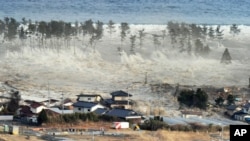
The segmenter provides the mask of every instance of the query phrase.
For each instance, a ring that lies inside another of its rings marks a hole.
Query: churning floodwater
[[[165,24],[170,20],[174,21],[191,23],[202,24],[206,23],[207,24],[250,24],[250,0],[0,0],[0,17],[13,17],[20,21],[23,18],[40,21],[43,20],[49,21],[50,20],[62,20],[71,22],[78,21],[84,21],[90,19],[105,22],[112,20],[117,23],[121,22],[125,22],[137,24]]]

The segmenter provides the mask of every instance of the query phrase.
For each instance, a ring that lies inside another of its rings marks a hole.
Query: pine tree
[[[140,49],[142,47],[144,38],[146,34],[145,33],[143,28],[142,30],[137,31],[139,32],[139,41]]]
[[[211,51],[209,46],[207,44],[203,49],[203,56],[205,56],[205,57],[209,55],[210,51]]]
[[[129,27],[128,23],[123,22],[123,24],[122,22],[120,26],[121,32],[120,31],[121,43],[121,47],[117,49],[119,50],[117,51],[121,51],[123,41],[125,40],[126,36],[129,31],[130,28]]]
[[[230,33],[234,35],[232,36],[238,35],[240,32],[241,31],[236,24],[233,24],[230,28]]]
[[[210,39],[214,39],[214,31],[213,27],[210,27],[208,33],[208,37],[209,35]]]
[[[5,24],[1,19],[0,22],[0,36],[3,32],[4,33],[5,28]]]
[[[221,63],[227,64],[231,63],[231,59],[232,59],[229,52],[227,48],[226,48],[223,54],[221,59]]]
[[[19,107],[19,103],[21,99],[21,97],[19,93],[19,91],[14,91],[10,93],[11,97],[10,102],[9,100],[8,107],[7,108],[8,112],[15,113],[16,111]]]
[[[197,55],[201,55],[203,50],[203,44],[200,39],[197,39],[195,42],[195,54]]]
[[[114,24],[115,24],[111,19],[108,23],[108,27],[106,28],[110,29],[108,31],[110,35],[111,38],[112,33],[115,32],[115,28]]]
[[[203,25],[202,30],[203,31],[201,31],[204,39],[206,39],[206,38],[208,34],[207,31],[208,33],[208,29],[206,25]]]
[[[131,45],[131,49],[130,50],[131,54],[135,54],[135,49],[134,51],[135,47],[136,35],[131,35],[130,39]]]
[[[221,30],[219,24],[216,29],[216,37],[219,41],[219,45],[220,43],[223,38],[223,30]]]
[[[6,23],[8,27],[6,37],[10,40],[11,40],[15,38],[17,34],[17,30],[18,24],[14,18],[10,18],[10,23],[7,17],[6,22]]]
[[[189,37],[188,41],[187,52],[190,56],[192,51],[191,39]]]
[[[83,25],[82,26],[83,34],[86,35],[87,34],[92,35],[94,33],[94,29],[93,22],[90,18],[89,20],[85,21]]]

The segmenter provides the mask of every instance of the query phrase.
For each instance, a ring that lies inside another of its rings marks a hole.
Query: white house
[[[79,113],[85,113],[92,112],[99,108],[105,108],[105,107],[98,103],[90,102],[79,101],[73,104],[73,111]]]

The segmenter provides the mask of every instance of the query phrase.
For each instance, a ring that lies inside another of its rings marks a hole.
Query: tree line
[[[95,22],[90,19],[83,22],[76,21],[75,23],[61,21],[57,21],[53,20],[47,22],[45,21],[37,21],[33,22],[24,18],[19,22],[13,18],[5,17],[2,21],[0,18],[0,35],[4,34],[3,35],[3,41],[10,41],[16,38],[20,38],[21,40],[30,39],[30,45],[37,45],[40,47],[54,47],[58,49],[63,43],[66,47],[70,47],[73,42],[80,37],[87,39],[86,43],[91,47],[95,49],[96,44],[101,40],[104,34],[104,23],[100,21]],[[191,55],[191,54],[195,54],[197,56],[201,56],[206,57],[211,51],[208,45],[207,40],[216,40],[220,43],[223,38],[223,31],[219,24],[215,29],[213,26],[182,23],[174,22],[171,21],[167,23],[165,30],[160,31],[156,34],[151,34],[146,32],[145,29],[140,29],[133,34],[130,33],[130,27],[128,23],[124,22],[120,23],[119,27],[120,41],[121,45],[116,48],[119,52],[123,50],[124,46],[124,41],[128,39],[130,41],[129,50],[131,54],[136,54],[136,46],[139,49],[143,47],[145,38],[147,35],[151,36],[154,47],[157,49],[161,47],[166,47],[165,42],[170,42],[171,46],[177,49],[181,52],[186,52]],[[111,37],[114,32],[117,32],[115,28],[115,24],[111,19],[107,24],[106,30]],[[230,25],[230,33],[234,36],[240,33],[240,30],[236,24]],[[27,29],[23,29],[26,27],[20,25],[26,25],[29,27]],[[35,42],[31,36],[36,36]],[[170,41],[166,40],[168,35]]]

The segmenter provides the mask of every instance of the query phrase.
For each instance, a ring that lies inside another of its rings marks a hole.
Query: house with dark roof
[[[29,106],[25,105],[20,105],[19,108],[16,113],[18,113],[16,114],[22,117],[25,116],[31,116],[35,113],[32,113],[31,108]]]
[[[128,93],[121,90],[113,92],[111,94],[113,100],[116,101],[121,101],[128,100],[129,97],[132,97],[132,95]]]
[[[26,105],[23,105],[19,106],[19,108],[16,113],[17,113],[17,114],[20,118],[22,123],[37,123],[37,114],[32,112],[31,109],[31,107]]]
[[[77,101],[78,101],[93,102],[98,103],[102,102],[103,99],[101,95],[93,94],[80,94],[78,95],[77,96]]]
[[[31,112],[36,114],[41,112],[42,110],[48,108],[41,103],[35,102],[34,102],[30,104],[30,110],[33,111]]]
[[[71,99],[67,98],[63,100],[63,105],[67,107],[69,107],[73,105],[73,101]]]
[[[98,115],[104,115],[107,111],[108,113],[108,109],[104,108],[98,108],[94,111],[93,112]]]
[[[79,113],[87,113],[92,112],[99,108],[105,108],[104,106],[98,103],[91,102],[81,101],[77,101],[77,102],[73,104],[73,111]]]
[[[128,93],[121,90],[120,91],[116,91],[111,93],[112,98],[110,99],[106,99],[105,101],[108,107],[112,108],[116,108],[131,109],[132,105],[133,105],[133,101],[129,98],[133,96],[132,95]]]
[[[234,113],[241,110],[242,109],[238,106],[234,105],[230,105],[225,108],[227,109],[226,114],[229,115],[231,117],[233,117]]]
[[[246,118],[250,118],[250,115],[245,113],[242,109],[241,111],[238,111],[234,113],[233,118],[236,120],[242,121],[246,121]]]
[[[138,113],[132,110],[128,109],[121,109],[116,108],[112,109],[108,111],[107,111],[103,114],[106,115],[111,116],[119,118],[123,120],[128,120],[133,121],[140,122],[142,115],[141,115]]]
[[[42,101],[43,105],[46,105],[48,107],[52,107],[58,104],[59,104],[60,101],[55,99],[49,99]]]
[[[248,103],[244,105],[242,109],[244,113],[249,114],[250,114],[250,103]]]

